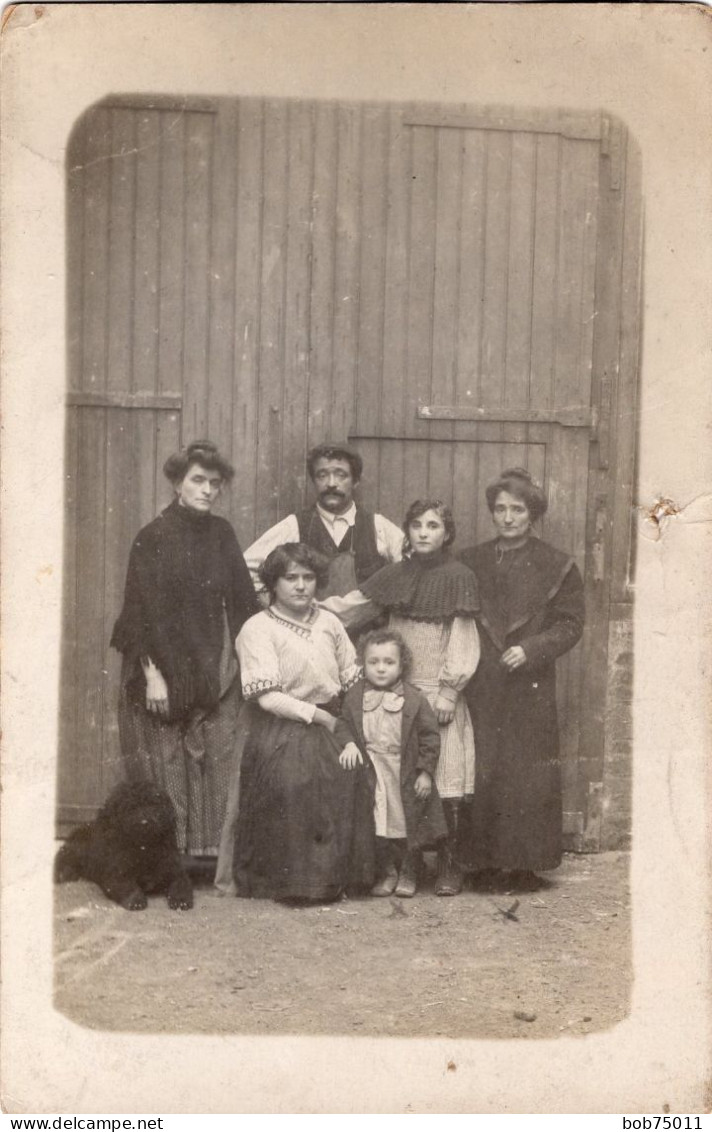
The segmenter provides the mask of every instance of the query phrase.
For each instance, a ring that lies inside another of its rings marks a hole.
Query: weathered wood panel
[[[492,536],[483,488],[506,466],[524,465],[547,486],[551,506],[539,533],[573,554],[586,574],[587,597],[594,611],[583,645],[560,666],[567,768],[566,811],[581,814],[590,786],[602,776],[601,724],[606,696],[606,627],[612,575],[618,601],[627,601],[634,417],[623,411],[633,398],[636,363],[640,183],[627,173],[625,144],[614,154],[610,125],[600,115],[260,100],[123,99],[90,108],[76,129],[69,158],[69,358],[73,399],[67,437],[69,498],[63,747],[77,749],[73,770],[62,762],[61,795],[72,805],[92,805],[114,775],[117,657],[107,655],[131,538],[172,496],[160,468],[177,444],[208,434],[232,455],[238,476],[223,505],[244,544],[308,497],[304,451],[323,438],[354,438],[366,459],[362,497],[398,522],[416,495],[437,495],[453,503],[460,547]],[[551,423],[536,413],[554,409],[589,410],[600,409],[597,437],[582,420]],[[428,403],[453,407],[449,419],[428,420],[416,411]],[[86,592],[88,614],[79,622],[75,591]],[[485,409],[487,420],[457,414],[458,407]],[[581,686],[587,689],[587,711],[577,718]],[[611,483],[608,464],[624,469],[621,480]]]

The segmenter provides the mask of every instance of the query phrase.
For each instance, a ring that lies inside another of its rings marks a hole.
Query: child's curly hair
[[[401,663],[401,677],[407,680],[412,668],[413,658],[409,647],[402,636],[398,631],[386,628],[378,628],[367,632],[360,640],[358,646],[359,659],[364,665],[367,649],[372,645],[395,643],[398,649]]]

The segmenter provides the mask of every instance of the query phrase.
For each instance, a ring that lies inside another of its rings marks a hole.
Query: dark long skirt
[[[347,771],[338,764],[339,748],[332,735],[323,727],[282,719],[264,712],[256,715],[245,746],[241,769],[240,800],[234,859],[234,878],[238,896],[287,900],[291,899],[334,900],[348,887],[366,890],[373,884],[375,843],[372,769],[362,766]]]
[[[475,789],[472,809],[471,840],[467,863],[472,870],[491,869],[541,871],[557,868],[562,858],[562,793],[554,666],[537,673],[506,673],[485,640],[482,663],[466,692],[475,732]]]

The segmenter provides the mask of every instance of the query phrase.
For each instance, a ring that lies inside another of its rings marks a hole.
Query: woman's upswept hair
[[[496,480],[487,486],[485,493],[489,510],[493,513],[496,500],[500,492],[506,492],[525,503],[529,512],[531,520],[535,521],[544,515],[548,506],[548,501],[543,490],[532,478],[530,474],[526,469],[519,467],[504,470]]]
[[[439,516],[443,523],[445,530],[444,548],[450,546],[454,541],[456,533],[456,528],[451,508],[439,499],[418,499],[410,505],[405,516],[402,527],[405,535],[403,547],[403,554],[408,555],[412,550],[409,534],[409,527],[414,520],[421,517],[427,511],[432,510]]]
[[[233,479],[235,472],[233,467],[230,463],[219,451],[217,446],[208,440],[198,440],[193,442],[179,452],[172,455],[164,462],[163,471],[168,480],[173,484],[178,484],[185,478],[191,466],[197,464],[209,471],[215,471],[219,473],[224,482],[229,482]]]
[[[398,631],[383,627],[369,631],[359,640],[358,651],[360,662],[364,664],[368,646],[392,643],[396,644],[399,651],[403,679],[407,679],[412,669],[413,660],[411,651],[401,634]]]
[[[276,584],[278,580],[286,575],[292,565],[297,565],[313,571],[316,576],[318,586],[323,585],[327,579],[329,566],[328,560],[304,543],[287,543],[278,546],[267,556],[258,571],[260,579],[266,588],[270,596],[270,601],[274,600]]]

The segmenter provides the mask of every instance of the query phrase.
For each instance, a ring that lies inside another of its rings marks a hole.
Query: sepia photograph
[[[583,5],[143,5],[52,5],[9,12],[4,33],[8,181],[2,226],[9,235],[3,515],[6,656],[3,880],[6,983],[5,1108],[28,1111],[314,1112],[704,1112],[709,1030],[708,704],[699,694],[711,637],[702,563],[709,534],[709,402],[699,312],[711,254],[690,157],[701,146],[701,178],[710,186],[710,139],[689,92],[709,93],[709,21],[695,6]],[[81,54],[78,88],[39,126],[46,74],[23,107],[19,82],[34,50],[55,61],[68,85],[78,49],[116,37],[97,77]],[[48,248],[34,238],[53,316],[33,340],[21,223],[34,191],[57,219]],[[18,1052],[29,1046],[55,1048],[33,1086]],[[23,887],[25,912],[42,924],[29,953],[17,936]],[[158,1084],[138,1064],[182,1050]],[[619,82],[626,38],[649,54]],[[42,477],[26,477],[27,512],[14,488],[20,469],[40,460]],[[13,132],[51,136],[51,158],[28,141],[13,149]],[[224,1082],[231,1050],[239,1052],[250,1080]],[[78,1068],[95,1045],[105,1062],[99,1081]],[[145,33],[145,55],[127,59],[128,26]],[[190,59],[193,41],[218,54],[215,70]],[[274,1087],[264,1060],[296,1056]],[[353,1072],[326,1066],[327,1050],[345,1049]],[[33,189],[29,170],[39,151],[48,186]],[[658,61],[669,82],[643,107],[639,92],[655,88]],[[579,74],[555,71],[552,44]],[[35,860],[26,854],[29,829],[43,842]],[[34,48],[16,45],[20,28],[38,37]],[[33,352],[38,376],[22,384]]]
[[[481,111],[477,107],[137,96],[103,99],[76,122],[67,152],[68,371],[65,554],[58,833],[71,836],[58,859],[58,879],[78,881],[60,895],[56,1005],[79,1021],[108,1028],[528,1037],[607,1028],[626,1014],[631,973],[627,854],[630,844],[633,526],[631,519],[638,372],[641,187],[637,149],[620,123],[601,113]],[[178,850],[197,883],[193,915],[134,916],[116,943],[117,908],[146,905],[146,895],[112,839],[109,859],[85,861],[86,830],[113,789],[125,781],[163,789],[174,808]],[[429,707],[405,757],[405,717],[372,699],[410,684]],[[201,963],[171,1011],[165,978],[180,978],[206,929],[230,964]],[[217,903],[211,889],[224,830],[217,891],[257,900]],[[418,772],[428,776],[429,805],[414,792]],[[351,699],[356,718],[330,734]]]

